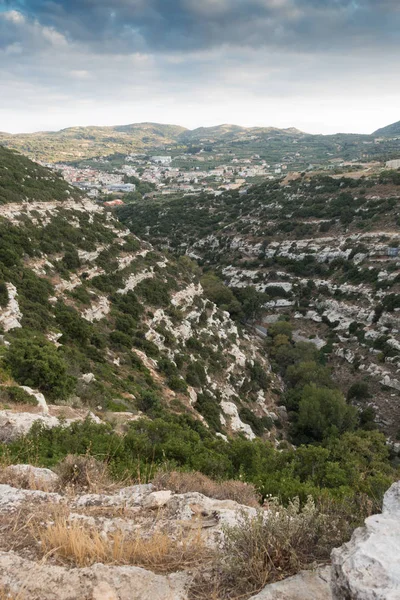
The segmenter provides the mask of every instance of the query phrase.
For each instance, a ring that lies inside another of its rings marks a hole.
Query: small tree
[[[298,415],[295,427],[295,437],[297,442],[311,442],[315,441],[320,442],[331,436],[335,436],[346,431],[355,429],[357,422],[357,412],[355,408],[348,405],[340,391],[324,387],[318,388],[315,384],[305,385],[300,402]]]
[[[57,398],[64,399],[71,393],[74,387],[75,379],[68,374],[67,366],[61,355],[54,346],[43,339],[36,337],[30,338],[21,338],[14,341],[9,348],[6,355],[5,360],[10,369],[13,376],[18,383],[38,389],[51,398]]]

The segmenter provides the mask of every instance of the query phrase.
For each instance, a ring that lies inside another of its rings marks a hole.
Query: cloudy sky
[[[284,127],[295,126],[305,131],[318,133],[349,132],[368,132],[400,119],[400,80],[399,75],[400,35],[400,0],[0,0],[0,131],[16,132],[58,129],[73,125],[108,125],[147,121],[180,124],[190,128],[221,123]]]

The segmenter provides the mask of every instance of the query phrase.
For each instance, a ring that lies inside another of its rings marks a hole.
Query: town
[[[338,158],[334,158],[319,164],[303,164],[299,169],[300,153],[282,156],[281,162],[268,162],[257,153],[245,155],[230,150],[222,153],[207,152],[203,148],[195,153],[190,152],[165,154],[134,153],[125,155],[119,154],[88,159],[73,163],[40,163],[59,172],[67,182],[83,191],[91,198],[110,206],[116,206],[142,199],[160,196],[185,196],[206,193],[217,196],[228,190],[237,190],[241,193],[246,193],[248,186],[270,180],[296,176],[301,172],[314,173],[327,172],[333,177],[347,174],[356,178],[384,168],[385,164],[378,161],[368,162],[355,159],[348,161]],[[395,161],[386,162],[386,168],[393,168]]]

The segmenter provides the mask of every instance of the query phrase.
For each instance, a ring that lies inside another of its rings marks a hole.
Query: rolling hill
[[[400,136],[400,121],[397,122],[389,125],[385,127],[379,129],[375,131],[372,135],[376,137],[393,137]]]
[[[247,128],[234,125],[221,125],[213,127],[202,127],[192,130],[177,126],[152,123],[141,123],[111,127],[72,127],[56,132],[43,132],[13,135],[0,132],[0,143],[4,146],[17,150],[35,160],[46,162],[75,162],[94,157],[143,152],[178,155],[194,146],[202,148],[206,147],[210,151],[227,155],[234,153],[240,156],[250,156],[256,153],[269,162],[280,162],[285,159],[294,164],[300,160],[304,164],[326,164],[334,159],[349,160],[383,160],[397,157],[400,152],[400,145],[398,141],[390,139],[391,131],[397,131],[395,125],[384,128],[388,133],[368,135],[353,134],[313,135],[302,132],[294,128],[282,129],[270,127],[255,127]],[[388,140],[375,143],[375,137],[381,138],[386,136]]]

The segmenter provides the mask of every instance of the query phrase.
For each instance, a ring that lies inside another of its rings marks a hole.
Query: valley
[[[0,147],[0,595],[6,598],[86,600],[178,600],[273,599],[278,592],[291,600],[340,599],[360,581],[357,568],[347,569],[349,553],[366,565],[398,508],[399,394],[400,181],[398,171],[379,168],[367,177],[303,173],[225,189],[171,195],[140,193],[118,207],[89,197],[76,185],[71,186],[55,168],[34,162],[12,150]],[[392,585],[392,565],[384,563],[383,595]],[[359,544],[357,530],[368,538],[367,551]],[[381,526],[371,529],[370,520],[378,518]],[[383,515],[369,517],[380,510],[385,492]],[[134,186],[149,184],[138,176]],[[260,561],[267,567],[251,569]]]
[[[358,400],[375,410],[381,426],[396,439],[399,420],[399,365],[398,351],[400,347],[398,312],[400,271],[399,254],[400,241],[399,218],[400,181],[397,173],[389,171],[375,177],[353,180],[345,177],[334,179],[324,176],[261,184],[249,189],[244,193],[227,192],[216,198],[210,195],[164,202],[146,203],[120,209],[120,217],[133,231],[163,248],[194,258],[206,267],[214,269],[228,286],[239,289],[251,286],[267,295],[264,304],[264,314],[252,324],[265,337],[269,325],[282,315],[289,316],[299,340],[308,340],[326,355],[345,394],[356,380],[371,388]]]

